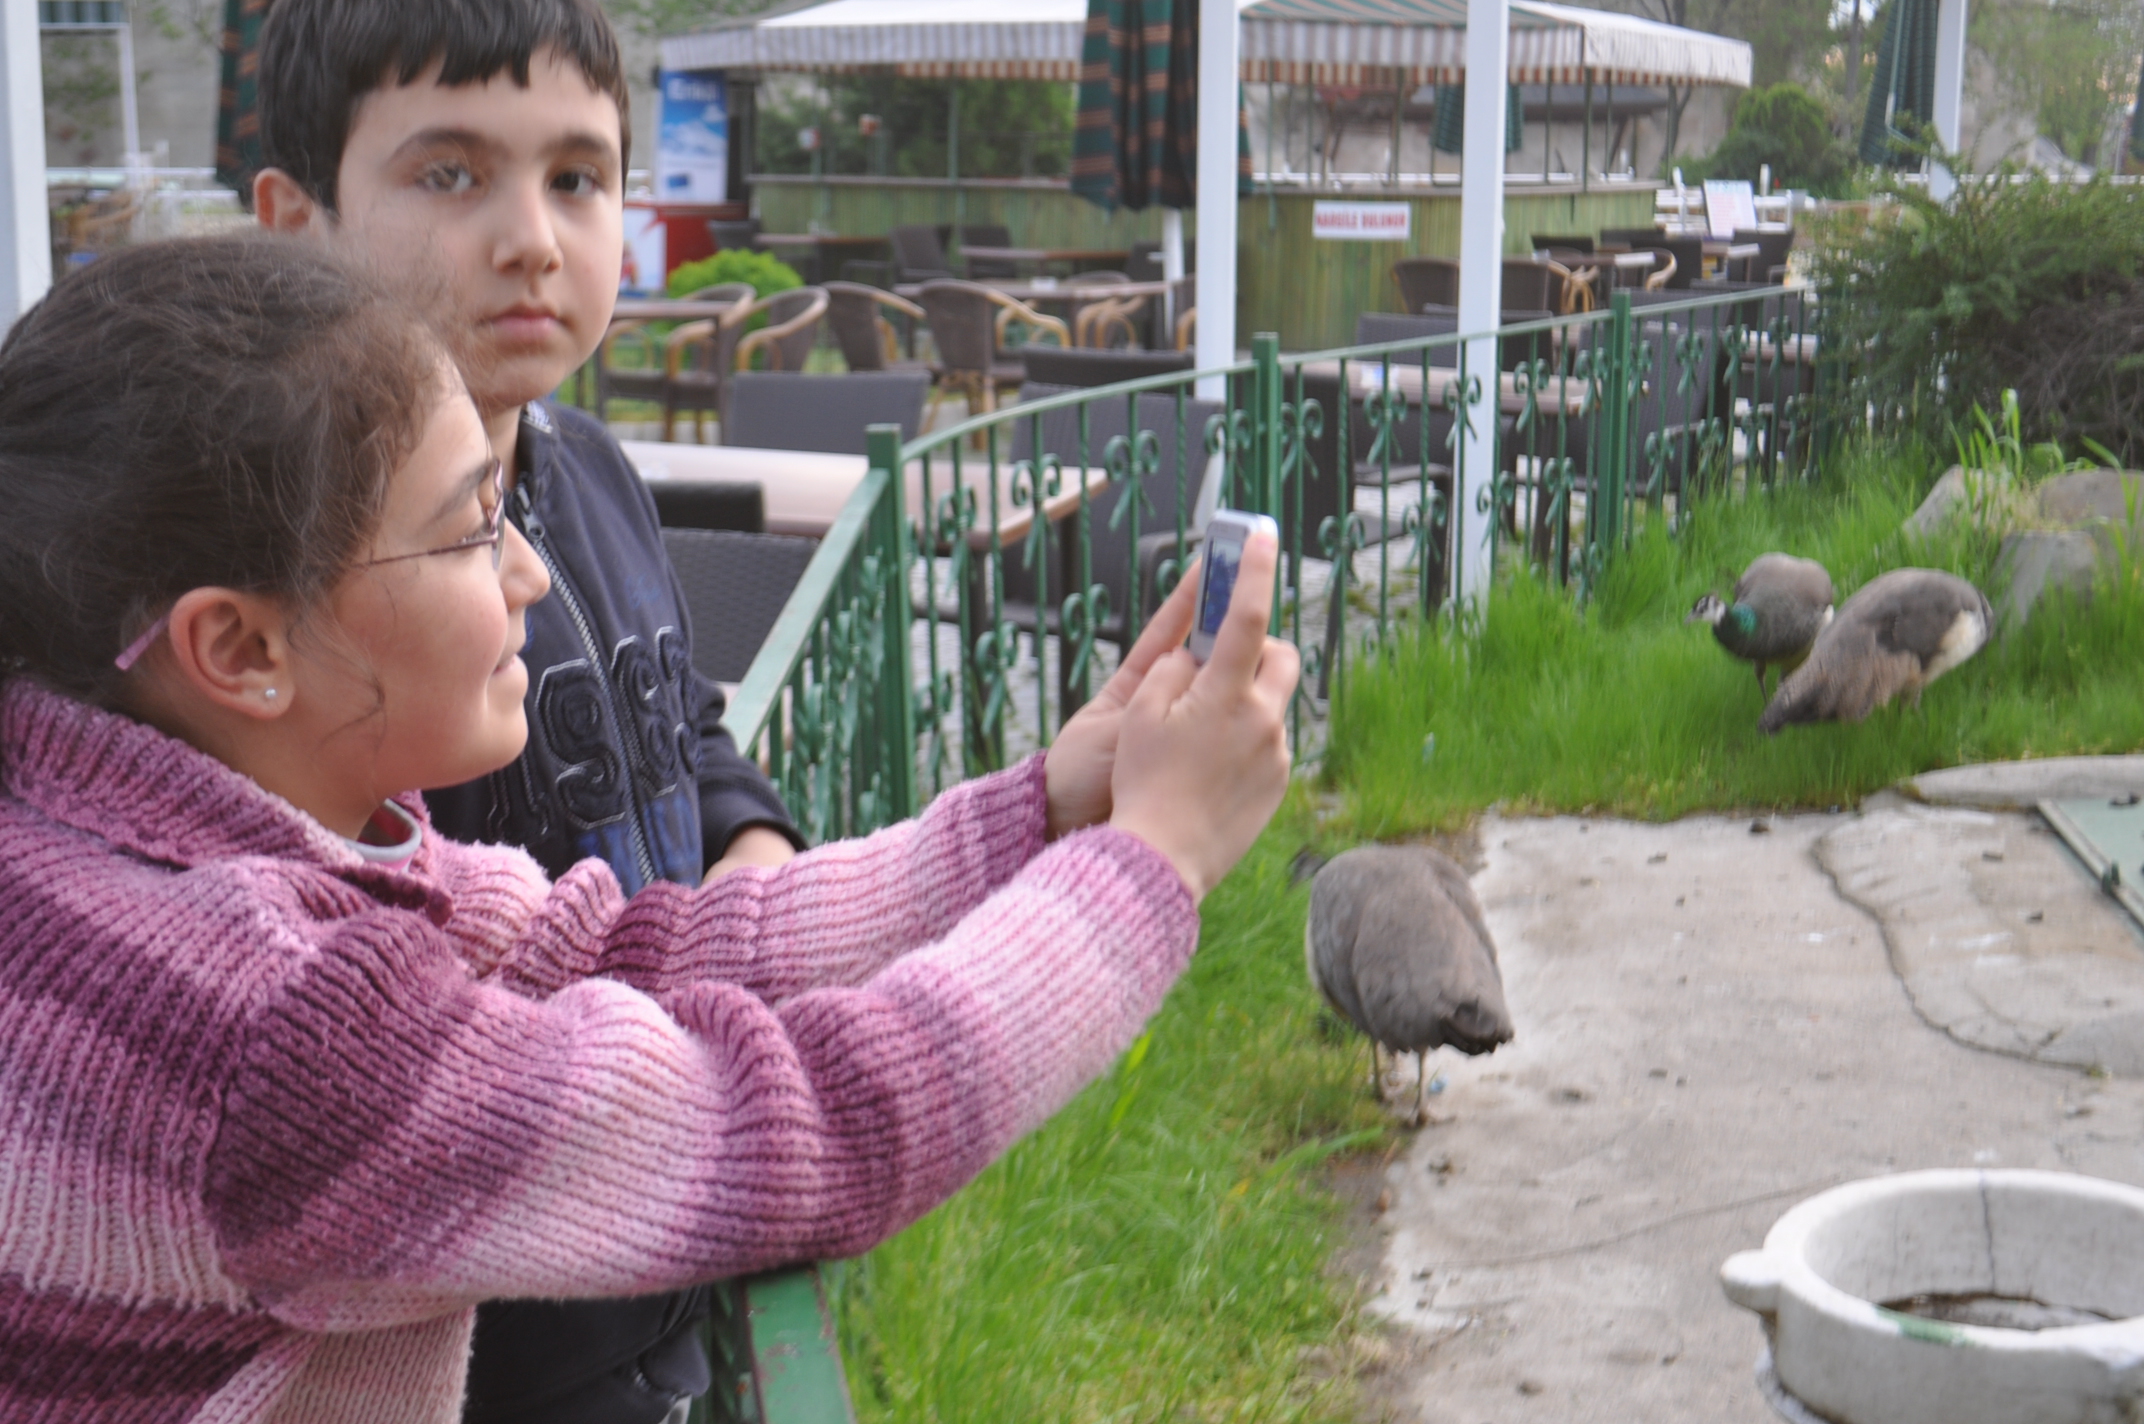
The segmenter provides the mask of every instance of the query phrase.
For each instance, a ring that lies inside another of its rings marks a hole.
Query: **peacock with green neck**
[[[1755,558],[1733,587],[1731,601],[1709,592],[1698,600],[1685,621],[1710,623],[1716,640],[1729,654],[1753,664],[1761,695],[1769,696],[1765,673],[1776,666],[1783,677],[1806,659],[1817,636],[1834,616],[1834,591],[1828,572],[1817,562],[1774,551]]]

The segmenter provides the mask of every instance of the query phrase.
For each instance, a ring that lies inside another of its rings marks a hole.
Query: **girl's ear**
[[[220,708],[265,721],[280,717],[293,702],[296,690],[285,614],[275,600],[226,588],[208,587],[191,590],[177,599],[169,616],[169,645],[177,682]]]

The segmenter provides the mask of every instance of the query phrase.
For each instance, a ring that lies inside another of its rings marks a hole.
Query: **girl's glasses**
[[[453,553],[489,545],[492,565],[495,570],[501,566],[506,508],[503,491],[503,462],[494,457],[479,486],[479,501],[487,520],[486,531],[449,544],[426,550],[369,560],[361,567],[370,567],[415,558]]]
[[[479,485],[479,501],[486,518],[486,531],[436,548],[364,561],[359,567],[370,567],[409,559],[454,553],[488,546],[494,571],[501,567],[506,507],[503,486],[503,462],[494,457]],[[167,614],[158,619],[115,659],[115,666],[122,671],[129,669],[164,632],[170,618]]]

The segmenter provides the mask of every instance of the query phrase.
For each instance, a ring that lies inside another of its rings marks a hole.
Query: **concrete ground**
[[[2061,1036],[2059,995],[2023,995],[2027,1033],[2001,1017],[2016,962],[2085,964],[2085,972],[2144,976],[2144,940],[2031,816],[1980,811],[1938,835],[1926,810],[1891,800],[1887,809],[1765,820],[1700,817],[1662,826],[1574,819],[1484,821],[1476,886],[1498,941],[1518,1038],[1488,1059],[1435,1058],[1447,1088],[1432,1099],[1432,1121],[1387,1168],[1373,1228],[1383,1238],[1371,1309],[1396,1325],[1405,1358],[1376,1385],[1387,1417],[1430,1424],[1700,1424],[1761,1424],[1774,1418],[1752,1383],[1760,1330],[1720,1294],[1717,1267],[1800,1199],[1848,1179],[1921,1167],[1987,1165],[2074,1170],[2144,1185],[2144,1082],[2017,1055]],[[2003,924],[2089,923],[2098,948],[2080,959],[2011,950]],[[1850,901],[1819,861],[1825,853],[1866,882],[1872,865],[1908,863],[1932,879],[1924,893],[1906,893],[1895,875]],[[1915,1008],[1975,996],[1981,1012],[1937,1028]],[[2070,996],[2081,1019],[2115,1006],[2089,983]],[[1902,950],[1927,981],[1910,993],[1893,964]],[[1388,1091],[1412,1099],[1412,1065]],[[2010,871],[1976,881],[1957,866]],[[1983,897],[1947,918],[1927,911]]]

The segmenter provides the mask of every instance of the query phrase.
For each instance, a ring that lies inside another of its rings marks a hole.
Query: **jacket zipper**
[[[585,614],[562,570],[547,546],[543,524],[534,519],[532,501],[523,482],[514,489],[524,531],[550,576],[552,596],[559,598],[568,613],[597,678],[619,736],[619,745],[626,763],[626,790],[629,809],[629,838],[643,886],[653,884],[658,878],[646,840],[642,809],[637,792],[639,763],[608,672],[608,667]]]

